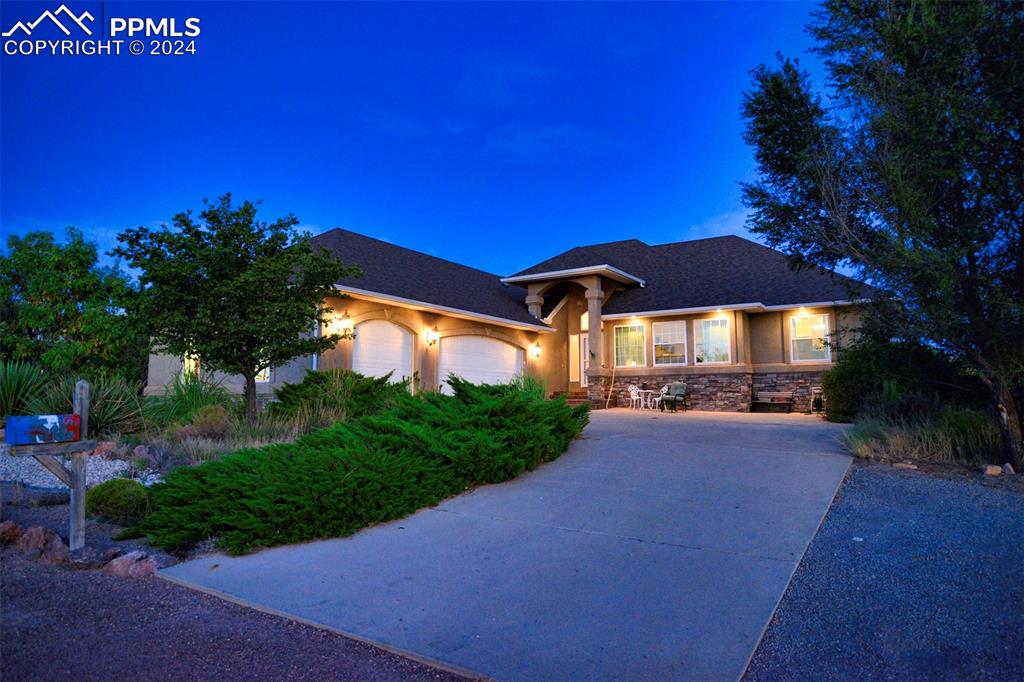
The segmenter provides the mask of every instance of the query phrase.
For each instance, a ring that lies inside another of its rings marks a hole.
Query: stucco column
[[[598,376],[604,356],[602,339],[601,320],[603,297],[603,292],[598,284],[587,288],[585,295],[587,301],[588,319],[588,345],[591,356],[589,360],[588,376]]]
[[[542,309],[544,301],[544,295],[530,294],[525,298],[529,313],[536,318],[540,319],[542,314]]]

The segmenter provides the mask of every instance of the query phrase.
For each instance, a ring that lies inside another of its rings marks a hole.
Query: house
[[[601,405],[609,394],[620,401],[630,383],[655,387],[680,379],[688,384],[693,408],[747,412],[756,390],[795,391],[797,408],[807,409],[811,390],[855,333],[860,313],[849,293],[853,281],[837,274],[791,269],[785,255],[740,237],[728,236],[651,246],[635,239],[574,248],[510,276],[502,277],[338,228],[314,237],[315,243],[362,267],[365,276],[337,282],[339,297],[325,301],[334,311],[327,327],[315,333],[356,332],[328,352],[269,370],[259,377],[258,391],[269,397],[274,387],[302,379],[306,369],[350,368],[364,374],[414,379],[415,390],[445,390],[444,378],[452,372],[474,382],[498,383],[526,373],[542,380],[551,393],[586,394]],[[150,357],[148,392],[158,392],[183,370],[182,359],[157,354]],[[229,388],[242,392],[240,377],[221,377]]]

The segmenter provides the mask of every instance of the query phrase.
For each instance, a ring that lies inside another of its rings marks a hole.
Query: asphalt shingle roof
[[[645,280],[645,287],[631,287],[614,295],[603,308],[605,315],[755,303],[771,306],[845,300],[851,297],[847,285],[857,283],[842,275],[807,269],[794,272],[784,254],[741,237],[724,236],[698,240],[657,245],[650,245],[635,239],[574,248],[520,272],[516,276],[608,264]]]
[[[325,247],[347,265],[357,264],[363,269],[363,277],[339,280],[339,285],[500,318],[514,322],[540,326],[546,325],[530,315],[525,304],[526,289],[516,286],[507,286],[500,282],[499,276],[339,228],[336,228],[312,238],[313,244]]]

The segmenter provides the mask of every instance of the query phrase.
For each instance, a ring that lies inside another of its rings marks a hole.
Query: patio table
[[[639,393],[641,397],[641,408],[645,407],[649,409],[655,409],[655,405],[654,401],[655,395],[660,391],[647,389],[639,389]]]

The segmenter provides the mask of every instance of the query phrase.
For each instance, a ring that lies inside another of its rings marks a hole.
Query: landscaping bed
[[[1024,675],[1024,528],[1024,483],[1021,476],[985,476],[961,466],[923,465],[915,470],[856,460],[822,526],[806,552],[747,670],[745,680],[814,679],[1021,679]]]

